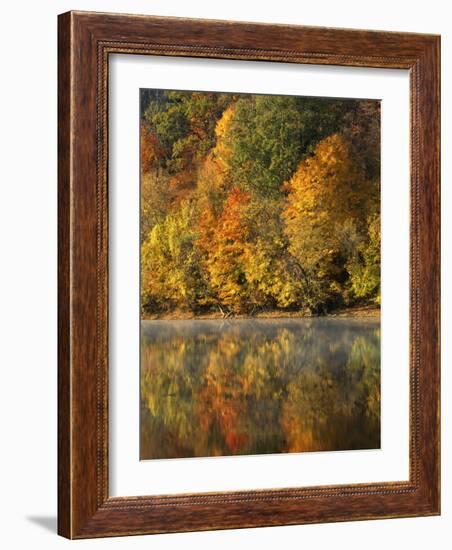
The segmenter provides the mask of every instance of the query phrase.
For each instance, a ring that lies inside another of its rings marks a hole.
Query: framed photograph
[[[439,347],[440,204],[439,87],[440,37],[432,35],[78,12],[59,15],[58,172],[59,243],[58,398],[59,415],[58,530],[67,539],[432,515],[440,514]]]

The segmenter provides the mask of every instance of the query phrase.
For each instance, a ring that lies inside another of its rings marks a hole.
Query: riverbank
[[[353,306],[355,307],[343,308],[332,311],[324,315],[316,315],[308,313],[305,311],[288,311],[274,310],[257,312],[253,315],[247,314],[224,314],[220,311],[216,312],[214,311],[201,314],[185,311],[175,311],[156,314],[142,314],[141,320],[192,320],[197,319],[201,320],[230,319],[259,319],[288,318],[335,317],[369,318],[376,319],[380,317],[380,306]]]

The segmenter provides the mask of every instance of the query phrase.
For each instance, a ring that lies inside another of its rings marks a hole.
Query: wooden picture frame
[[[80,538],[401,517],[439,515],[440,511],[440,371],[440,259],[440,120],[440,37],[432,35],[276,25],[80,12],[69,12],[59,16],[58,67],[58,211],[58,302],[58,533],[68,538]],[[108,490],[108,158],[108,60],[111,53],[194,57],[403,69],[410,71],[411,142],[410,225],[410,446],[409,481],[215,493],[136,497],[110,497]]]

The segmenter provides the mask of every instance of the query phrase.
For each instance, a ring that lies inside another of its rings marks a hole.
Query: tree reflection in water
[[[380,330],[378,321],[349,319],[322,319],[316,319],[156,321],[143,321],[141,343],[141,459],[363,449],[380,448]]]

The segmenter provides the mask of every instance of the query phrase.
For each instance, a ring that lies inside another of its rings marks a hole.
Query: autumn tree
[[[321,141],[317,146],[313,156],[304,160],[286,186],[288,191],[287,206],[284,214],[290,252],[297,261],[302,275],[306,304],[315,311],[323,304],[337,300],[341,293],[341,288],[347,277],[344,265],[344,259],[341,255],[340,228],[351,219],[359,232],[365,227],[369,203],[373,196],[372,182],[367,181],[358,163],[351,154],[349,145],[341,135],[336,134]]]
[[[167,155],[166,165],[169,171],[173,173],[181,170],[185,170],[197,161],[204,157],[214,144],[215,139],[214,134],[216,122],[221,116],[223,111],[231,100],[231,95],[203,92],[196,92],[190,93],[173,91],[165,93],[165,102],[150,103],[144,115],[146,121],[149,126],[156,134],[159,140],[166,149]]]
[[[284,202],[279,198],[277,199],[261,199],[250,201],[244,213],[244,217],[248,230],[248,234],[243,257],[244,263],[244,270],[250,304],[255,310],[260,307],[279,308],[288,308],[293,307],[300,301],[301,287],[296,265],[288,251],[288,242],[281,219]]]
[[[268,309],[325,312],[336,306],[379,302],[380,271],[380,106],[378,101],[148,90],[142,91],[141,114],[141,188],[142,306],[148,312],[177,309],[185,309],[194,313],[220,307],[224,311],[250,313]]]
[[[350,275],[351,288],[353,293],[357,298],[380,304],[380,252],[381,242],[380,215],[376,213],[368,218],[366,234],[360,240],[355,248],[350,252],[346,267]]]
[[[247,309],[247,292],[244,265],[245,244],[247,237],[247,226],[245,220],[245,212],[250,199],[250,194],[237,187],[233,187],[224,204],[224,208],[218,219],[211,217],[209,219],[211,230],[206,222],[201,226],[206,233],[200,237],[200,244],[208,255],[204,263],[204,268],[208,274],[210,286],[213,292],[218,298],[218,303],[226,306],[232,310],[239,312]]]
[[[196,309],[198,302],[204,293],[204,286],[199,268],[200,262],[199,251],[195,245],[197,237],[194,227],[194,208],[189,202],[183,202],[178,209],[169,213],[161,222],[154,225],[141,249],[141,268],[142,306],[145,310],[149,305],[159,309],[167,309],[174,307],[185,309]]]
[[[156,224],[162,222],[171,207],[171,198],[169,190],[168,177],[162,172],[158,170],[153,170],[141,175],[141,183],[140,187],[141,193],[140,241],[144,242],[152,229]]]
[[[164,156],[164,149],[159,142],[157,135],[149,129],[149,128],[146,124],[142,123],[140,129],[140,166],[142,174],[146,173],[152,169],[157,168],[161,162]]]

